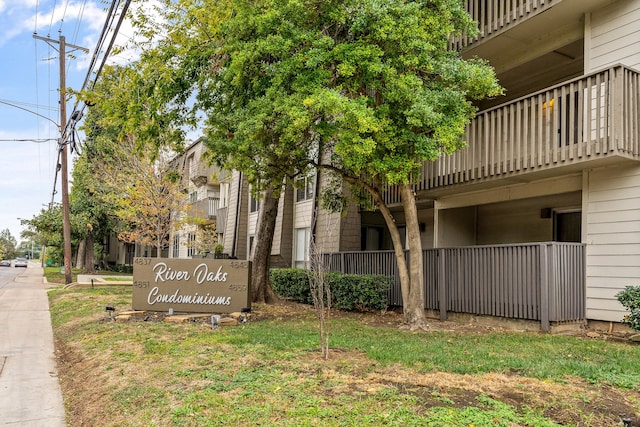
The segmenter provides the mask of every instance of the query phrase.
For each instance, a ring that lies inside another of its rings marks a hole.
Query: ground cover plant
[[[113,322],[104,306],[114,306],[117,313],[131,308],[131,289],[126,286],[52,288],[49,292],[59,371],[70,426],[117,426],[328,426],[621,426],[625,418],[635,425],[640,424],[640,345],[611,340],[510,331],[471,324],[431,321],[431,330],[414,333],[400,329],[402,315],[392,311],[360,313],[333,311],[329,360],[324,360],[319,350],[317,321],[312,306],[284,301],[276,305],[254,305],[250,321],[241,325],[213,329],[205,322],[172,323],[159,321],[164,317],[151,314],[145,321]]]
[[[627,324],[633,329],[640,332],[640,286],[627,286],[624,291],[619,292],[616,296],[618,300],[630,313],[623,319],[623,323]]]

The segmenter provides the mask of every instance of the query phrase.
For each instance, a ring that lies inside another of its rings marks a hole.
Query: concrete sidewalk
[[[66,426],[65,414],[61,389],[58,380],[52,329],[46,287],[43,282],[43,270],[35,264],[30,263],[28,268],[16,276],[15,280],[0,287],[0,426],[61,427]]]

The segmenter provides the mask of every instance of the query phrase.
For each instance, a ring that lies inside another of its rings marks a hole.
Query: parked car
[[[11,261],[7,260],[4,260],[0,261],[0,267],[11,267]]]
[[[14,267],[22,267],[26,268],[28,263],[26,259],[24,258],[16,258],[14,262]]]

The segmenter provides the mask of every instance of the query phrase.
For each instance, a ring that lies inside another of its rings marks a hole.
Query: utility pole
[[[66,129],[67,124],[66,119],[66,72],[65,70],[66,48],[68,46],[88,53],[88,49],[70,44],[66,44],[65,36],[61,35],[58,41],[51,39],[34,35],[34,38],[43,40],[50,44],[55,43],[59,43],[59,75],[60,85],[59,89],[60,95],[60,140],[59,144],[61,168],[61,185],[62,189],[61,194],[62,200],[63,222],[64,260],[65,285],[72,282],[71,258],[71,233],[68,180],[68,147]]]

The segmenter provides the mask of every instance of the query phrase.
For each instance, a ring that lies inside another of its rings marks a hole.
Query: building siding
[[[608,168],[588,173],[588,184],[585,189],[586,221],[585,240],[587,244],[586,281],[587,285],[587,319],[621,322],[625,313],[624,309],[614,296],[627,285],[640,285],[640,166],[635,166]]]
[[[590,30],[587,34],[590,38],[587,44],[589,51],[587,55],[589,62],[586,66],[588,72],[608,67],[620,63],[640,70],[640,2],[632,0],[621,0],[592,13]]]
[[[277,249],[274,240],[274,247],[272,251],[271,265],[273,268],[278,267],[289,267],[292,265],[293,235],[293,231],[290,225],[293,217],[293,201],[294,193],[292,185],[287,185],[284,190],[279,202],[279,208],[274,239],[277,238],[278,242]]]
[[[245,200],[248,190],[248,185],[240,172],[234,171],[231,178],[228,209],[226,228],[224,232],[225,237],[224,242],[224,252],[241,259],[247,259],[247,242],[248,212],[248,204]]]

